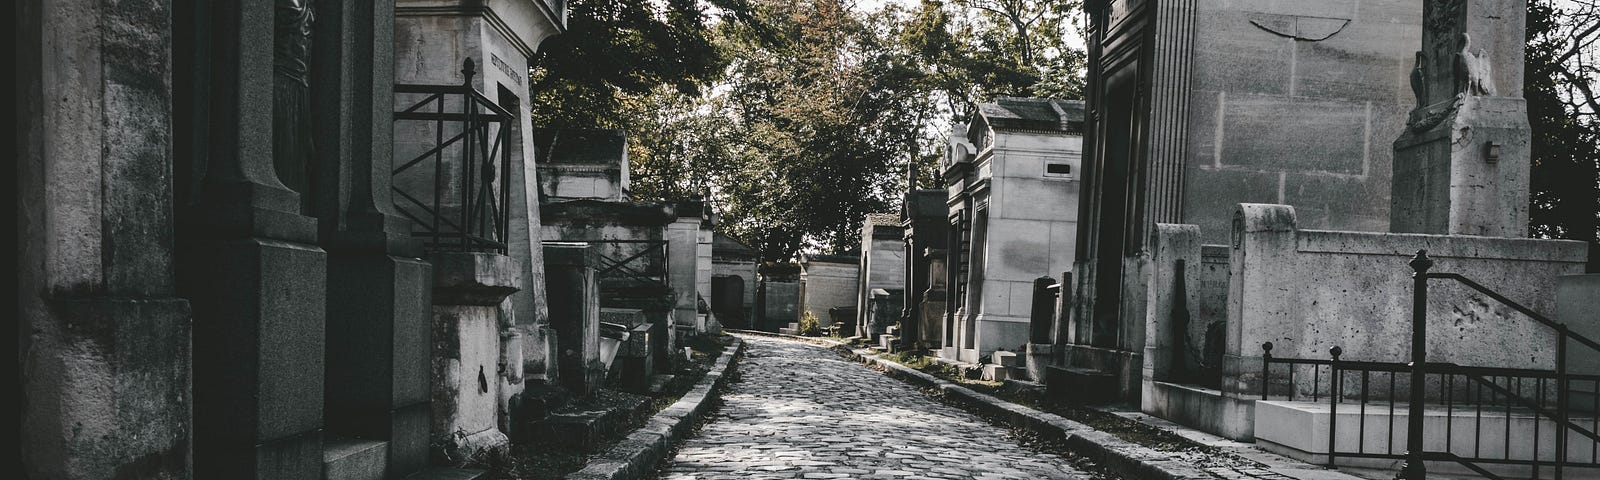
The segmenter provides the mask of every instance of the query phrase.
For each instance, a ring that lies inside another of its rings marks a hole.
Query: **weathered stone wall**
[[[1547,316],[1554,315],[1558,277],[1582,272],[1586,256],[1586,245],[1576,241],[1306,230],[1298,228],[1296,208],[1280,205],[1242,204],[1236,212],[1228,303],[1227,363],[1222,387],[1225,392],[1259,392],[1261,344],[1272,341],[1276,358],[1327,358],[1329,347],[1341,346],[1344,360],[1406,362],[1409,356],[1409,339],[1412,292],[1409,258],[1423,248],[1436,262],[1432,272],[1458,273]],[[1480,366],[1552,369],[1555,332],[1451,280],[1430,281],[1428,337],[1428,361]]]
[[[1406,0],[1336,0],[1313,2],[1244,1],[1194,3],[1191,72],[1188,87],[1182,223],[1199,224],[1205,243],[1225,243],[1233,205],[1244,201],[1295,205],[1305,227],[1362,231],[1387,231],[1391,164],[1390,142],[1400,135],[1414,101],[1408,80],[1421,34],[1421,2]]]
[[[173,231],[170,12],[165,2],[134,6],[81,1],[45,2],[27,0],[15,6],[18,62],[16,73],[17,159],[17,336],[22,477],[69,479],[191,477],[190,311],[188,302],[175,297]]]
[[[981,272],[972,273],[982,283],[972,290],[980,295],[969,308],[976,312],[974,351],[979,358],[997,349],[1021,352],[1027,341],[1034,279],[1072,270],[1077,230],[1079,183],[1075,174],[1047,174],[1046,165],[1056,163],[1071,165],[1071,172],[1079,172],[1083,137],[1075,135],[1005,131],[995,133],[993,149],[980,154],[977,160],[977,178],[988,179],[987,212],[982,225],[975,223],[973,227],[985,229],[974,237],[974,265],[981,265]]]
[[[870,217],[863,222],[860,279],[857,286],[856,315],[859,335],[874,335],[883,333],[887,325],[875,324],[870,313],[871,293],[874,288],[900,292],[906,287],[906,261],[902,227],[886,219]]]
[[[758,328],[765,331],[776,332],[778,328],[786,327],[788,323],[798,321],[800,298],[800,286],[798,282],[788,281],[768,281],[764,283],[764,291],[762,320]]]
[[[808,312],[817,318],[820,326],[827,326],[832,324],[828,310],[835,307],[855,307],[857,303],[857,290],[859,266],[853,263],[836,263],[816,261],[802,262],[802,271],[800,279],[800,290],[799,309],[795,322],[799,321],[798,316]]]

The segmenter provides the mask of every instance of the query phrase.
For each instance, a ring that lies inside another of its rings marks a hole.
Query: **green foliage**
[[[816,336],[821,334],[820,323],[817,317],[808,310],[803,313],[799,321],[799,334],[805,336]]]
[[[685,95],[696,96],[720,76],[729,61],[715,48],[707,5],[717,6],[723,20],[734,21],[749,15],[741,0],[717,0],[708,3],[695,0],[572,0],[568,3],[567,32],[544,41],[531,63],[530,88],[535,126],[626,129],[632,119],[625,116],[624,97],[647,94],[664,85]]]
[[[922,188],[938,187],[938,163],[950,122],[966,120],[977,103],[995,95],[1046,95],[1075,98],[1081,82],[1082,52],[1060,46],[1078,7],[1077,0],[963,0],[950,6],[931,0],[909,10],[892,3],[877,12],[860,12],[844,0],[574,0],[570,5],[567,33],[547,40],[534,60],[530,86],[536,128],[618,128],[628,135],[634,199],[673,200],[710,196],[720,210],[720,230],[756,248],[766,260],[788,260],[801,251],[849,255],[859,248],[860,223],[869,213],[894,212],[907,185],[909,167]]]

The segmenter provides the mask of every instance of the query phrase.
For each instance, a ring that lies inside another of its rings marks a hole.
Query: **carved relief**
[[[1297,40],[1314,42],[1328,39],[1339,33],[1350,24],[1351,20],[1347,19],[1299,16],[1261,14],[1250,20],[1251,25],[1273,34]]]
[[[1426,66],[1427,59],[1423,52],[1419,51],[1415,55],[1415,65],[1410,75],[1410,81],[1416,100],[1416,105],[1419,107],[1426,105],[1428,97],[1428,86]]]
[[[1458,96],[1492,96],[1496,94],[1492,78],[1492,66],[1485,52],[1481,49],[1475,52],[1471,48],[1471,39],[1469,34],[1463,33],[1459,36],[1461,46],[1460,51],[1455,54],[1455,90]]]
[[[313,203],[310,197],[310,171],[313,153],[309,95],[310,57],[314,16],[311,0],[277,0],[275,6],[273,126],[273,155],[277,174],[284,185],[303,194],[303,204],[308,212]]]
[[[1465,7],[1465,0],[1435,0],[1429,13],[1424,22],[1429,31],[1435,34],[1446,34],[1456,29]]]

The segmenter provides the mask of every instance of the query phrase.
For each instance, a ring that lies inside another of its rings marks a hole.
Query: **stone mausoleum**
[[[1049,277],[1071,269],[1071,252],[1077,236],[1077,207],[1084,118],[1083,102],[1048,99],[1001,97],[980,105],[975,119],[952,135],[952,145],[944,164],[944,183],[947,187],[949,291],[939,357],[966,363],[984,363],[994,351],[1022,352],[1028,342],[1032,294],[1036,278]]]
[[[1600,297],[1581,242],[1522,238],[1527,234],[1529,135],[1522,85],[1525,2],[1453,1],[1320,3],[1099,2],[1090,6],[1091,111],[1082,213],[1086,221],[1055,325],[1066,331],[1062,355],[1046,380],[1051,392],[1079,401],[1135,401],[1148,413],[1311,462],[1394,469],[1410,449],[1437,461],[1407,463],[1404,467],[1456,474],[1475,467],[1519,477],[1566,466],[1572,476],[1595,476],[1593,422],[1600,323],[1575,313]],[[1427,415],[1410,438],[1411,406]]]
[[[1236,203],[1294,204],[1302,227],[1377,232],[1388,231],[1392,154],[1388,144],[1403,130],[1412,101],[1409,77],[1420,32],[1422,3],[1410,0],[1339,0],[1316,2],[1211,2],[1191,0],[1108,0],[1088,3],[1089,109],[1079,232],[1072,275],[1063,289],[1071,301],[1062,360],[1066,366],[1116,375],[1123,400],[1137,399],[1144,331],[1143,257],[1150,255],[1154,224],[1197,224],[1205,245],[1228,244]],[[1193,305],[1197,315],[1221,312],[1217,304]],[[1197,318],[1193,325],[1205,325],[1217,317]]]
[[[896,214],[869,214],[863,222],[861,234],[861,255],[858,273],[856,309],[856,330],[851,334],[874,340],[899,322],[902,312],[906,270],[903,225]]]
[[[832,255],[809,255],[803,254],[799,262],[798,287],[798,302],[796,315],[788,329],[798,330],[800,319],[808,314],[817,319],[819,328],[840,328],[842,333],[855,331],[856,313],[860,266],[860,257]]]
[[[472,478],[477,473],[454,468],[465,456],[504,446],[510,408],[525,377],[521,341],[543,330],[540,302],[516,293],[543,288],[536,215],[526,197],[537,181],[528,167],[526,65],[542,40],[565,29],[565,3],[545,0],[394,2],[271,0],[145,4],[27,0],[18,5],[19,191],[19,342],[23,475],[29,478]],[[423,157],[400,131],[411,128],[452,136],[479,127]],[[443,109],[421,116],[405,107],[427,101],[412,95],[434,95]],[[433,175],[409,176],[414,165],[427,165]],[[468,157],[467,145],[486,154]]]

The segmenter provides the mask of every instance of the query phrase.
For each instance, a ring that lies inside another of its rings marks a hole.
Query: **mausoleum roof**
[[[736,239],[721,233],[713,232],[713,257],[744,257],[753,258],[756,256],[756,252]]]
[[[1025,130],[1038,131],[1081,132],[1084,118],[1084,105],[1082,101],[1024,97],[1006,97],[1002,96],[989,103],[978,104],[978,112],[994,130]]]
[[[536,144],[541,152],[545,152],[542,163],[551,164],[619,166],[626,158],[626,135],[620,130],[586,129],[545,129],[536,132]]]

